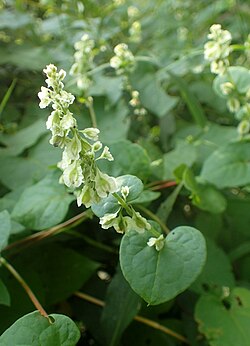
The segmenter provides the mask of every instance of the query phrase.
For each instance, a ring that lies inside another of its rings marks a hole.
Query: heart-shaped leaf
[[[248,289],[239,287],[233,289],[229,297],[224,301],[219,297],[214,294],[208,294],[200,298],[197,303],[195,310],[195,318],[198,323],[200,332],[205,335],[208,341],[211,346],[237,345],[242,346],[249,346],[250,334],[249,322],[250,320],[250,292]]]
[[[193,283],[200,273],[205,263],[206,257],[206,247],[204,238],[200,232],[194,228],[186,226],[176,227],[166,238],[164,246],[159,252],[153,247],[148,247],[147,242],[152,236],[150,232],[146,231],[143,234],[139,234],[135,231],[131,231],[125,234],[121,242],[120,255],[120,260],[121,266],[124,276],[136,293],[140,295],[145,301],[152,305],[160,304],[173,298],[186,289]]]
[[[19,319],[0,336],[0,345],[5,346],[11,345],[36,346],[40,345],[47,346],[75,346],[80,337],[80,331],[72,320],[66,316],[57,314],[50,315],[54,322],[51,324],[48,319],[40,315],[39,311],[35,311],[26,315]]]
[[[140,195],[143,190],[143,184],[141,180],[135,176],[131,175],[124,175],[117,178],[116,179],[118,190],[119,190],[124,186],[128,186],[129,188],[129,193],[127,197],[127,202],[130,202],[134,200]],[[107,197],[102,199],[99,203],[92,205],[92,209],[96,216],[101,217],[108,213],[113,213],[117,212],[120,208],[121,207],[116,198],[111,194]],[[120,192],[117,193],[121,196]]]

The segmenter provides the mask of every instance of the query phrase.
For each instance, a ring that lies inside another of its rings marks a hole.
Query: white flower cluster
[[[42,87],[38,95],[41,101],[39,106],[45,109],[51,102],[53,110],[46,123],[47,127],[52,133],[51,144],[63,148],[62,161],[58,163],[58,167],[63,171],[60,182],[73,189],[76,196],[78,206],[83,204],[88,208],[94,203],[98,203],[103,198],[117,190],[116,180],[99,170],[97,166],[96,161],[100,159],[106,159],[112,162],[113,158],[108,147],[104,147],[102,153],[98,157],[97,153],[102,149],[102,144],[98,139],[99,130],[96,128],[87,128],[81,131],[77,130],[77,123],[73,115],[69,110],[69,106],[74,100],[74,96],[64,90],[64,85],[62,81],[66,77],[66,72],[61,69],[58,73],[56,67],[52,64],[47,66],[44,72],[47,76],[46,82],[49,88]]]
[[[129,73],[133,71],[135,67],[135,58],[131,51],[129,50],[127,45],[125,43],[121,43],[116,46],[115,45],[114,51],[115,55],[111,58],[110,62],[110,66],[115,69],[117,74],[120,75]]]
[[[249,133],[250,129],[250,89],[246,93],[245,95],[239,94],[237,90],[237,85],[235,85],[231,82],[227,81],[227,82],[221,84],[220,87],[222,93],[228,98],[227,102],[227,106],[230,112],[235,114],[235,118],[240,121],[240,122],[237,128],[238,132],[241,136],[243,136]]]
[[[142,116],[146,114],[147,113],[146,109],[142,107],[140,100],[140,95],[138,91],[136,90],[132,90],[131,93],[131,98],[129,102],[129,103],[134,109],[134,114],[140,116]]]
[[[74,47],[76,51],[74,55],[75,61],[70,70],[70,75],[75,76],[78,88],[82,90],[88,90],[91,85],[92,81],[91,80],[87,75],[88,70],[93,67],[93,60],[95,56],[95,53],[94,48],[95,44],[94,40],[90,39],[89,35],[88,34],[84,34],[81,39],[81,40],[75,43]]]
[[[103,229],[107,229],[113,227],[119,233],[123,233],[127,231],[132,230],[136,231],[139,233],[145,232],[145,229],[150,230],[151,226],[144,217],[141,216],[140,213],[135,211],[131,205],[129,207],[130,216],[123,216],[122,211],[124,210],[120,202],[120,208],[114,213],[109,213],[105,214],[101,219],[100,217],[100,223]],[[129,193],[129,187],[124,185],[121,189],[122,200],[126,203],[126,199]]]
[[[231,44],[232,37],[230,32],[226,30],[222,30],[221,25],[219,24],[215,24],[210,27],[210,34],[208,34],[208,39],[211,40],[204,45],[204,55],[205,59],[211,62],[211,72],[217,74],[221,75],[225,73],[229,64],[228,56],[230,55],[231,51],[230,42]]]

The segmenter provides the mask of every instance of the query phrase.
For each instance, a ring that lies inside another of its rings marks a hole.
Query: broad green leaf
[[[175,169],[179,166],[183,164],[188,165],[186,166],[191,167],[195,161],[197,157],[197,154],[195,146],[186,142],[182,141],[177,144],[176,148],[171,151],[163,155],[164,169],[163,178],[171,180],[171,179],[175,179],[174,173],[173,173]]]
[[[10,306],[11,301],[9,293],[6,286],[5,285],[0,278],[0,304],[3,305]]]
[[[0,212],[0,253],[2,249],[7,246],[8,242],[8,240],[11,230],[11,223],[10,216],[8,212],[9,211],[3,210],[5,211]]]
[[[206,257],[206,247],[204,238],[200,232],[194,228],[186,226],[182,226],[174,229],[165,239],[165,243],[163,249],[158,252],[154,247],[150,247],[146,244],[152,235],[146,230],[142,235],[134,231],[126,233],[121,242],[120,255],[120,260],[121,266],[124,276],[134,290],[138,294],[147,302],[152,305],[159,304],[172,299],[189,287],[193,283],[200,273],[205,263]]]
[[[234,288],[229,297],[224,300],[224,304],[221,298],[215,295],[209,294],[202,296],[197,303],[195,310],[195,317],[198,324],[200,332],[205,335],[208,341],[210,346],[233,346],[237,345],[244,346],[249,346],[250,334],[249,322],[250,320],[250,290],[243,288]]]
[[[143,189],[143,184],[140,179],[135,176],[129,175],[126,175],[116,178],[117,184],[119,191],[118,193],[121,197],[120,189],[124,186],[128,186],[129,188],[129,193],[127,197],[127,202],[130,202],[138,198],[138,196],[142,193]],[[102,199],[99,203],[92,205],[92,209],[95,214],[99,217],[103,217],[105,214],[110,213],[114,213],[118,211],[120,207],[120,205],[117,200],[114,196],[110,194],[108,197]]]
[[[203,293],[208,288],[222,287],[224,286],[232,288],[235,284],[234,278],[231,265],[228,257],[221,248],[220,248],[214,243],[210,240],[206,240],[207,248],[207,260],[205,265],[201,273],[193,284],[190,288],[198,293]]]
[[[244,235],[249,237],[249,233],[250,215],[249,211],[250,209],[250,199],[246,196],[245,198],[240,196],[238,198],[235,196],[230,196],[232,197],[228,199],[228,203],[226,213],[226,217],[230,226],[230,230],[231,229],[233,233],[237,228],[237,232]]]
[[[102,142],[107,143],[113,143],[122,139],[126,139],[130,124],[130,119],[128,116],[129,111],[124,101],[122,100],[114,106],[110,107],[103,102],[99,103],[95,102],[95,108],[97,119],[98,128],[100,129],[100,138]]]
[[[129,174],[134,175],[143,180],[147,179],[150,174],[151,167],[149,158],[145,150],[140,146],[138,144],[132,143],[129,141],[121,141],[109,145],[110,151],[114,157],[114,161],[108,162],[107,160],[100,162],[100,165],[103,170],[110,175],[117,177],[124,174]]]
[[[219,188],[242,186],[250,183],[250,142],[236,142],[230,143],[220,148],[213,153],[205,162],[203,168],[201,172],[201,178],[213,184]]]
[[[189,110],[193,118],[194,122],[198,125],[203,128],[205,127],[207,121],[206,116],[198,100],[195,96],[190,90],[189,86],[184,79],[172,73],[170,73],[173,82],[176,84],[180,91],[181,95]]]
[[[45,133],[46,130],[44,122],[45,121],[39,120],[33,124],[13,134],[4,135],[0,136],[0,140],[5,146],[5,148],[0,148],[0,155],[5,156],[15,156],[20,154],[26,149],[30,147],[37,142],[37,141],[41,135]]]
[[[198,184],[198,189],[194,193],[192,196],[192,203],[202,210],[212,212],[210,213],[218,214],[224,212],[226,208],[227,204],[226,200],[222,193],[212,186],[210,185]]]
[[[139,196],[139,197],[135,199],[132,203],[134,204],[147,203],[155,200],[159,198],[161,194],[160,193],[160,192],[153,191],[149,190],[144,190]]]
[[[75,346],[80,338],[80,333],[74,322],[66,316],[57,314],[50,315],[50,317],[53,321],[53,323],[49,322],[48,318],[41,316],[39,312],[35,311],[26,315],[19,319],[0,336],[0,344],[3,346],[15,345],[36,346]]]
[[[70,203],[74,200],[74,196],[67,194],[65,187],[59,184],[57,175],[49,175],[38,183],[24,190],[12,213],[12,218],[27,227],[36,230],[40,230],[48,228],[61,222],[66,215]]]
[[[105,76],[102,74],[97,74],[93,76],[94,80],[94,84],[90,89],[90,93],[92,96],[96,96],[105,95],[107,96],[112,105],[116,103],[118,101],[122,94],[122,85],[123,79],[121,76],[111,77]]]
[[[178,98],[173,96],[168,95],[165,90],[161,87],[160,83],[153,74],[147,74],[141,77],[139,81],[139,85],[136,86],[140,94],[140,98],[142,105],[148,109],[153,113],[155,113],[158,117],[162,117],[166,115],[178,102]]]
[[[85,282],[92,276],[98,267],[98,263],[65,246],[54,244],[46,244],[35,249],[31,249],[21,256],[23,257],[13,262],[14,267],[20,268],[19,271],[23,272],[24,268],[28,273],[23,273],[27,282],[33,282],[34,291],[43,298],[47,305],[55,304],[68,298],[76,291],[80,289]]]
[[[221,89],[221,84],[225,83],[226,82],[230,82],[234,84],[232,85],[235,85],[237,90],[240,94],[244,94],[249,90],[250,86],[250,72],[247,68],[239,66],[231,66],[233,67],[229,67],[226,74],[222,76],[218,76],[215,78],[213,86],[216,93],[222,97],[224,98],[228,98],[228,96],[223,94],[222,90]]]
[[[124,330],[125,330],[139,310],[141,300],[139,296],[132,290],[119,269],[109,285],[105,301],[105,306],[102,313],[102,329],[105,336],[106,345],[110,346],[114,346],[118,344],[121,336]]]

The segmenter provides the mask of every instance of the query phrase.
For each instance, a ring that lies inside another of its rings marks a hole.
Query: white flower
[[[66,145],[65,150],[67,157],[71,160],[78,160],[80,156],[81,155],[79,155],[82,149],[81,141],[78,137],[77,135],[73,135],[75,136],[70,140],[68,141]]]
[[[81,131],[84,135],[86,138],[96,141],[98,140],[98,136],[100,132],[100,130],[96,128],[87,128]]]
[[[138,212],[135,212],[134,210],[132,218],[135,223],[136,227],[135,231],[142,232],[146,229],[148,230],[151,229],[151,226],[145,218],[141,216],[142,215]]]
[[[60,126],[60,120],[61,122],[60,115],[60,111],[56,110],[54,111],[52,111],[52,112],[48,118],[46,124],[46,128],[50,130],[51,130],[56,126]]]
[[[73,114],[69,111],[67,110],[65,115],[63,117],[61,121],[61,127],[65,130],[72,129],[70,128],[76,127],[76,120],[73,116]]]
[[[110,152],[108,147],[106,146],[105,146],[103,151],[100,157],[98,158],[101,159],[107,159],[109,161],[113,161],[114,159],[111,153]]]
[[[101,200],[95,191],[95,190],[88,185],[85,185],[81,191],[77,191],[76,193],[77,199],[77,205],[80,206],[83,204],[84,204],[86,208],[89,208],[92,204],[97,203]]]
[[[42,86],[41,89],[41,90],[38,94],[38,96],[40,100],[39,107],[41,108],[45,108],[50,104],[52,100],[50,96],[51,90],[47,88]]]
[[[103,173],[97,168],[96,170],[95,183],[95,187],[97,194],[102,198],[106,198],[109,193],[113,193],[117,191],[117,186],[116,179],[113,177],[108,176],[107,174]]]
[[[226,83],[222,83],[220,86],[220,88],[222,92],[224,95],[228,95],[232,93],[232,92],[235,88],[235,86],[230,82],[224,82]]]
[[[165,241],[164,237],[165,236],[161,235],[157,238],[153,237],[151,237],[147,243],[148,246],[150,247],[155,246],[156,250],[159,251],[164,247]]]
[[[122,64],[122,60],[117,56],[115,56],[111,58],[110,61],[110,66],[115,69],[117,69],[115,70],[119,69]]]
[[[48,76],[50,76],[56,73],[57,71],[57,67],[55,65],[51,64],[49,64],[49,66],[48,64],[44,70],[43,68],[43,72]]]
[[[98,142],[95,142],[92,146],[93,151],[95,152],[99,151],[102,147],[102,143],[100,141],[96,141]]]
[[[100,223],[102,228],[105,229],[111,228],[117,221],[116,222],[117,215],[120,210],[120,209],[115,213],[108,213],[104,215],[104,216],[100,218],[100,222],[98,223]]]
[[[240,108],[240,101],[238,99],[234,98],[230,98],[227,103],[228,108],[230,112],[234,113],[238,111]]]
[[[237,128],[237,130],[240,135],[244,135],[248,133],[249,133],[250,129],[250,124],[248,120],[244,120],[240,122]]]
[[[129,187],[127,186],[122,186],[121,188],[121,192],[122,196],[124,199],[125,201],[126,199],[129,194]]]
[[[63,178],[65,185],[72,188],[76,188],[80,186],[83,182],[83,175],[81,165],[79,161],[75,161],[69,165],[63,172]]]

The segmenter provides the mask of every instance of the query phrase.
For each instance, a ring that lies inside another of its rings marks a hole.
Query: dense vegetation
[[[138,345],[249,346],[250,334],[250,217],[250,7],[247,1],[234,0],[198,1],[164,0],[109,1],[1,0],[0,5],[0,298],[0,346],[24,345],[63,346],[86,345]]]

